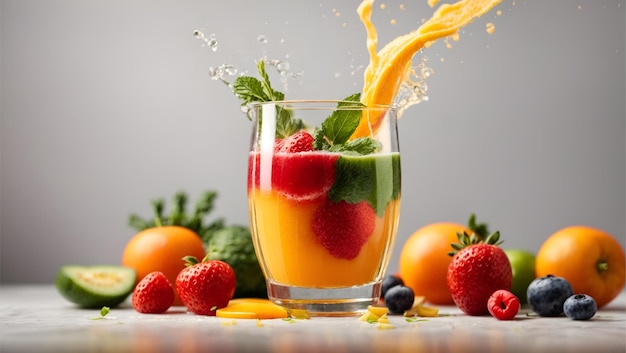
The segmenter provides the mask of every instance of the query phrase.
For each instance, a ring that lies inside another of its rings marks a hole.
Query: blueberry
[[[409,309],[413,306],[415,296],[412,289],[403,285],[397,285],[390,288],[386,293],[384,297],[385,304],[389,310],[390,313],[395,314],[400,314]]]
[[[541,316],[558,316],[563,314],[563,305],[567,298],[574,294],[571,286],[567,280],[561,277],[557,277],[553,275],[546,275],[548,276],[538,278],[532,281],[529,285],[527,291],[527,300],[532,310]]]
[[[381,293],[380,297],[383,298],[389,289],[397,285],[404,285],[404,283],[402,279],[394,275],[385,275],[382,281],[382,284]]]
[[[586,294],[576,294],[567,298],[564,304],[564,312],[566,316],[574,320],[587,320],[594,316],[597,310],[597,305],[594,299],[590,296]]]

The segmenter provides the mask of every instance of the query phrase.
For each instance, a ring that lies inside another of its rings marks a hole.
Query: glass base
[[[275,303],[289,309],[297,309],[306,310],[310,316],[352,316],[359,315],[366,311],[368,306],[378,303],[381,290],[382,281],[372,282],[364,285],[347,287],[331,288],[319,288],[299,287],[289,286],[268,281],[267,286],[269,299]]]

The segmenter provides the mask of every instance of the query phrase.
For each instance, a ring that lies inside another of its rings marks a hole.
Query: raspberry
[[[312,227],[322,246],[325,247],[334,257],[350,260],[358,256],[362,247],[366,242],[374,229],[376,216],[372,207],[365,201],[354,204],[343,201],[334,203],[329,199],[314,213]]]
[[[520,308],[520,301],[515,295],[510,292],[506,290],[496,290],[490,297],[488,301],[488,310],[491,315],[499,320],[510,320],[514,318],[517,314]]]

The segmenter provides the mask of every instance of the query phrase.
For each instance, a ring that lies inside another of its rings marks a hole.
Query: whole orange
[[[417,230],[407,239],[402,248],[399,258],[399,274],[406,286],[410,287],[416,296],[424,296],[425,300],[433,304],[450,305],[454,304],[446,282],[447,270],[452,258],[447,253],[452,250],[451,243],[458,243],[457,232],[472,232],[462,224],[442,222],[427,225]]]
[[[137,282],[152,271],[162,271],[174,287],[177,275],[185,266],[185,262],[181,259],[188,255],[194,256],[200,261],[205,255],[205,250],[201,238],[194,232],[187,228],[179,226],[163,226],[148,228],[139,232],[130,239],[125,248],[122,257],[122,265],[136,269],[137,275]],[[183,305],[177,294],[173,305]]]
[[[536,274],[538,278],[550,274],[565,278],[571,285],[575,293],[582,294],[588,294],[594,298],[598,307],[604,306],[616,297],[624,287],[626,280],[626,256],[621,246],[613,236],[601,230],[586,226],[577,225],[564,228],[551,235],[542,245],[536,256]]]

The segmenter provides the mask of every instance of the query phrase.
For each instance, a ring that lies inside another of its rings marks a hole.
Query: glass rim
[[[268,105],[275,105],[288,106],[292,108],[296,108],[310,110],[317,110],[338,109],[337,105],[340,103],[360,103],[360,102],[340,100],[318,99],[299,99],[295,100],[283,100],[259,102],[251,102],[246,105],[252,107]],[[376,104],[371,106],[357,105],[350,105],[342,106],[340,110],[390,110],[394,111],[398,110],[397,105],[390,105]]]

